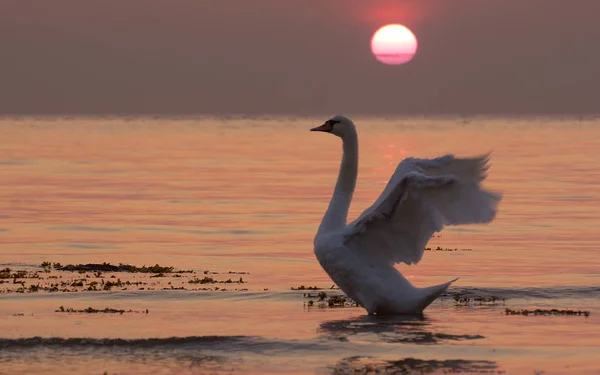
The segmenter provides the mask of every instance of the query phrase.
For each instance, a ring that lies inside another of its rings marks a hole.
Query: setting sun
[[[373,54],[377,60],[385,64],[392,65],[399,65],[409,62],[415,55],[417,48],[417,40],[414,34],[405,26],[397,24],[390,24],[380,28],[373,36],[371,42],[371,49]]]

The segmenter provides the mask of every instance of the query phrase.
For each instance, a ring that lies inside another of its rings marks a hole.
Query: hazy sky
[[[0,0],[0,113],[179,113],[252,114],[275,113],[302,114],[389,114],[560,113],[579,114],[600,113],[600,0],[133,0]],[[413,62],[402,66],[386,66],[376,61],[370,53],[370,38],[379,26],[391,22],[402,23],[411,28],[419,40],[419,50]]]

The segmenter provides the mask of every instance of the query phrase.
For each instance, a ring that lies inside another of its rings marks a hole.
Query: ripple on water
[[[467,360],[461,359],[439,360],[425,360],[413,358],[406,358],[398,360],[392,360],[386,361],[374,360],[368,357],[356,356],[343,359],[332,368],[334,374],[338,375],[349,374],[364,374],[368,373],[385,374],[417,374],[440,373],[495,373],[498,368],[497,362],[482,360]]]

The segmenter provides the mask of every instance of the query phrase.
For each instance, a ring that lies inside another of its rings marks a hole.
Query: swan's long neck
[[[356,183],[358,166],[358,141],[356,132],[353,131],[343,137],[343,155],[337,182],[330,203],[319,228],[319,232],[335,230],[342,228],[346,225],[348,213]]]

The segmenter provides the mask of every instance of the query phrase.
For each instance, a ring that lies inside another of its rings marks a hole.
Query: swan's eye
[[[340,121],[336,120],[328,120],[327,123],[333,127],[336,124],[340,123]]]

